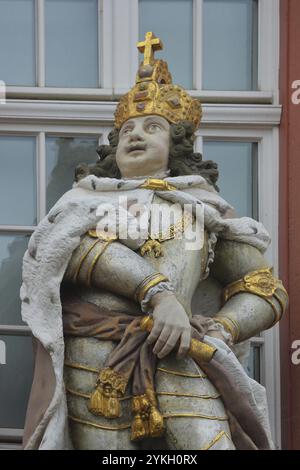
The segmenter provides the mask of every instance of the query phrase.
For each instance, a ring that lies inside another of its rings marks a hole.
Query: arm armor
[[[126,297],[141,302],[150,288],[163,281],[169,281],[165,276],[155,271],[147,261],[129,248],[114,239],[103,239],[95,236],[94,231],[90,231],[82,237],[80,245],[74,250],[63,280],[76,284],[77,283],[88,286],[94,286]]]
[[[288,302],[288,295],[281,282],[273,276],[273,272],[260,252],[255,248],[249,245],[237,242],[220,240],[217,245],[215,260],[212,271],[213,275],[224,287],[222,295],[222,308],[214,318],[216,322],[221,323],[228,332],[230,332],[234,343],[239,343],[271,327],[279,321],[283,314]]]

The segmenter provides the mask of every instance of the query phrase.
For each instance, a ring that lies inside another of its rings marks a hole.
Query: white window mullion
[[[197,90],[202,90],[202,73],[203,69],[202,64],[203,60],[203,37],[202,33],[203,29],[203,0],[194,0],[193,7],[193,88]]]
[[[37,33],[36,42],[36,52],[37,74],[37,83],[38,87],[45,87],[45,7],[44,0],[37,0],[36,5],[36,29]]]
[[[273,91],[273,103],[278,104],[279,72],[279,21],[280,15],[279,0],[259,0],[258,9],[258,89],[262,91]]]
[[[272,239],[272,243],[266,253],[266,257],[270,263],[274,267],[275,277],[278,273],[278,219],[279,177],[278,163],[279,147],[279,132],[276,126],[271,131],[265,132],[259,146],[259,155],[258,159],[259,171],[259,212],[260,220],[268,230]],[[280,368],[279,331],[278,324],[270,330],[267,330],[264,334],[265,340],[263,378],[267,391],[268,403],[270,414],[270,421],[274,439],[279,448],[281,440],[281,420],[280,397]]]
[[[39,223],[46,214],[46,153],[45,136],[45,132],[39,132],[37,139],[37,170],[38,168],[37,175],[37,197],[38,219]]]
[[[25,233],[29,233],[33,232],[36,228],[36,226],[32,226],[14,225],[0,225],[0,233],[8,232]]]

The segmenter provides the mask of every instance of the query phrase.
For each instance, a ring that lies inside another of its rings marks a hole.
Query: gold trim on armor
[[[225,303],[234,295],[241,292],[246,292],[254,294],[264,298],[268,297],[272,297],[278,287],[278,280],[273,277],[272,272],[272,268],[264,268],[249,273],[241,279],[230,284],[223,290],[223,302]]]
[[[67,387],[65,387],[67,393],[69,394],[83,398],[88,399],[90,398],[91,394],[87,393],[83,393],[83,392],[76,391]]]
[[[131,428],[131,424],[127,424],[111,427],[113,426],[102,425],[89,421],[88,421],[68,415],[69,419],[80,424],[91,426],[99,429],[112,431],[125,430]],[[222,417],[206,415],[198,414],[183,414],[185,413],[179,414],[164,414],[161,416],[165,419],[178,418],[196,418],[212,420],[219,421],[228,421],[228,417]]]
[[[96,244],[100,241],[100,239],[96,239],[88,249],[81,257],[77,266],[76,267],[74,274],[72,274],[72,280],[75,284],[76,283],[79,273],[83,263]]]
[[[172,396],[186,398],[190,398],[207,399],[205,400],[212,399],[217,399],[221,397],[221,395],[220,394],[212,395],[201,395],[184,393],[168,392],[156,392],[156,395],[159,396]]]
[[[97,374],[101,371],[98,369],[91,368],[82,364],[77,363],[73,363],[66,361],[65,360],[64,364],[67,368],[68,367],[81,370],[88,372],[95,373]]]
[[[131,424],[122,425],[113,427],[111,426],[102,425],[74,417],[70,415],[68,415],[68,418],[71,420],[80,424],[83,424],[94,427],[99,429],[111,431],[116,431],[129,429],[131,428]]]
[[[240,335],[240,329],[239,325],[236,320],[233,319],[227,315],[225,316],[217,316],[213,317],[213,320],[217,323],[221,324],[227,332],[229,332],[231,335],[233,343],[234,343],[238,342]]]
[[[170,374],[175,375],[192,378],[206,378],[208,377],[204,374],[188,374],[164,368],[159,367],[155,370]],[[94,369],[95,368],[90,368],[84,365],[77,363],[75,363],[65,362],[65,366],[85,371],[99,374],[100,370]]]
[[[117,240],[117,236],[116,235],[112,235],[108,232],[103,231],[95,229],[92,229],[88,230],[88,235],[92,238],[96,238],[102,240],[100,241],[108,242],[112,242]]]
[[[86,285],[90,288],[91,284],[92,274],[96,264],[101,256],[112,242],[114,240],[109,240],[104,242],[103,243],[102,247],[99,251],[95,256],[92,261],[88,269]]]
[[[284,301],[279,296],[277,291],[282,292],[288,299],[288,295],[281,281],[273,276],[271,267],[267,267],[249,273],[241,279],[230,284],[223,290],[223,304],[225,304],[230,298],[239,293],[242,292],[253,294],[259,296],[271,306],[274,314],[274,320],[269,327],[274,326],[281,318],[285,309]],[[228,332],[231,333],[234,343],[236,343],[240,336],[240,328],[237,320],[230,317],[226,314],[223,316],[213,318],[216,322],[221,323]],[[280,308],[276,305],[272,299],[276,299],[279,304]]]
[[[150,288],[151,288],[163,281],[169,281],[169,279],[165,276],[160,273],[156,272],[155,272],[145,278],[137,287],[135,293],[135,299],[140,303],[142,302]]]
[[[207,400],[212,399],[212,400],[220,398],[221,396],[220,394],[212,395],[202,395],[183,393],[170,392],[164,391],[159,391],[161,392],[156,392],[156,396],[170,396],[186,398],[192,398],[203,399]],[[91,395],[91,393],[85,393],[73,390],[68,387],[66,387],[66,391],[70,394],[76,396],[87,399],[89,399]],[[123,397],[120,397],[120,401],[126,401],[131,399],[134,397],[131,395]]]
[[[176,371],[164,368],[158,367],[156,370],[161,372],[170,374],[184,377],[195,378],[206,378],[208,377],[204,374],[189,374]]]
[[[206,445],[200,449],[198,450],[208,450],[215,444],[224,436],[228,438],[229,441],[232,442],[232,440],[226,432],[226,431],[222,430],[224,431],[219,432],[215,438]]]
[[[87,399],[90,399],[91,395],[91,393],[85,393],[77,391],[74,390],[69,388],[70,387],[65,387],[67,392],[68,393],[72,395]],[[118,399],[121,401],[126,401],[130,399],[132,399],[132,395],[129,396],[121,397]]]
[[[169,414],[163,414],[163,418],[167,419],[172,418],[177,418],[175,417],[182,418],[198,418],[211,420],[224,421],[228,421],[228,417],[226,416],[223,417],[211,415],[205,415],[197,413],[179,413],[171,414],[167,413]]]

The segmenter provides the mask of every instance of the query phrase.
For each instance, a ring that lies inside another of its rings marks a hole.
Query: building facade
[[[297,92],[296,80],[300,78],[296,56],[300,38],[296,19],[300,14],[298,0],[0,0],[0,143],[0,292],[0,447],[18,447],[22,437],[26,406],[32,378],[33,356],[29,328],[21,321],[19,294],[22,258],[31,233],[60,195],[71,187],[75,166],[81,162],[94,162],[97,144],[105,143],[113,122],[113,115],[118,99],[133,85],[139,60],[136,43],[143,38],[146,31],[152,31],[163,40],[164,51],[156,55],[167,60],[175,83],[183,86],[203,103],[203,122],[197,134],[196,149],[219,164],[221,195],[236,207],[239,216],[251,216],[263,222],[273,238],[266,258],[290,289],[290,311],[282,322],[281,335],[278,326],[253,339],[248,369],[249,374],[266,386],[273,437],[278,448],[300,448],[300,414],[296,391],[300,391],[300,380],[298,370],[291,357],[292,347],[300,336],[300,327],[297,312],[299,289],[298,237],[297,186],[300,170],[296,155],[298,147],[297,119],[300,109],[291,100],[291,94]]]

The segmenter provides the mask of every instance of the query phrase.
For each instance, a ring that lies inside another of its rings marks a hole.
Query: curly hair
[[[195,138],[193,124],[188,121],[182,121],[177,124],[170,124],[170,139],[169,164],[170,176],[197,175],[202,175],[217,191],[218,188],[216,184],[219,176],[218,167],[216,163],[210,160],[203,162],[201,153],[194,153],[193,146]],[[108,136],[109,145],[101,145],[97,147],[98,161],[93,165],[82,164],[76,167],[75,172],[75,182],[90,174],[101,177],[121,178],[121,174],[116,162],[116,153],[119,140],[119,132],[115,127]]]

